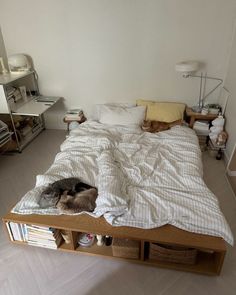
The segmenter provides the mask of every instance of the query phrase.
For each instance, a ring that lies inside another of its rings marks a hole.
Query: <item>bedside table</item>
[[[68,119],[64,117],[63,120],[64,123],[67,123],[67,132],[69,132],[69,127],[70,123],[75,122],[79,123],[80,124],[81,124],[87,120],[86,117],[83,117],[83,119]]]
[[[202,115],[204,114],[194,112],[190,107],[187,107],[186,110],[187,117],[190,117],[190,121],[189,126],[190,128],[194,128],[193,127],[195,120],[204,120],[211,121],[218,117],[218,114],[212,114]]]

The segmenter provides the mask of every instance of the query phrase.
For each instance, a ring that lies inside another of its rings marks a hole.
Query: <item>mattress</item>
[[[103,216],[112,226],[128,226],[142,228],[153,228],[168,224],[172,225],[187,231],[221,237],[233,246],[233,237],[230,229],[221,211],[216,196],[208,189],[203,180],[203,173],[201,155],[196,135],[192,129],[182,126],[176,126],[166,131],[158,133],[148,133],[134,127],[110,126],[91,121],[80,125],[78,129],[73,130],[61,146],[61,151],[57,154],[54,162],[45,174],[37,176],[35,188],[28,192],[14,208],[12,212],[22,214],[34,214],[57,215],[61,213],[56,208],[42,206],[40,202],[40,194],[48,184],[60,179],[68,177],[77,177],[89,184],[98,188],[98,195],[95,212],[89,214],[95,217]]]

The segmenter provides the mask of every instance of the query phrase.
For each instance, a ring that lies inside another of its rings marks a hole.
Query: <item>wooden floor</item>
[[[185,295],[223,294],[227,295],[236,294],[236,247],[230,247],[220,277],[211,277],[144,266],[126,262],[106,259],[31,247],[14,245],[9,242],[1,225],[0,232],[0,295],[35,295],[39,294],[88,295],[132,294]],[[52,162],[60,144],[64,139],[65,135],[64,131],[49,130],[44,132],[31,143],[21,154],[5,155],[0,156],[0,198],[1,202],[0,211],[1,216],[5,215],[8,210],[16,203],[25,192],[34,186],[36,175],[44,172]],[[223,161],[218,161],[203,153],[205,179],[210,189],[218,196],[221,207],[230,225],[235,237],[236,229],[236,200],[226,179]]]

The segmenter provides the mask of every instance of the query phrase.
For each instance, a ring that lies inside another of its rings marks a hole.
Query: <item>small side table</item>
[[[204,120],[211,121],[218,117],[218,115],[216,114],[210,114],[202,115],[204,114],[194,112],[190,107],[187,107],[186,110],[187,117],[190,117],[190,121],[189,126],[190,128],[194,128],[193,127],[195,120]]]
[[[81,124],[87,120],[86,117],[83,117],[83,119],[66,119],[64,116],[63,121],[65,123],[67,123],[67,132],[69,132],[69,127],[70,123],[75,122],[79,123],[80,124]]]

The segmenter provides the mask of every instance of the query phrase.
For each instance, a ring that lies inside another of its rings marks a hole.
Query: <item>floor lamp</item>
[[[200,63],[196,61],[184,61],[176,64],[175,68],[177,72],[181,72],[183,77],[185,78],[192,77],[196,78],[200,78],[200,89],[199,94],[198,105],[191,108],[196,112],[201,112],[202,108],[203,108],[205,99],[217,89],[223,82],[223,80],[219,78],[211,77],[210,77],[205,74],[201,73],[201,75],[198,75],[192,74],[200,69]],[[212,89],[205,95],[204,94],[205,89],[207,80],[213,80],[218,81],[217,85]]]

